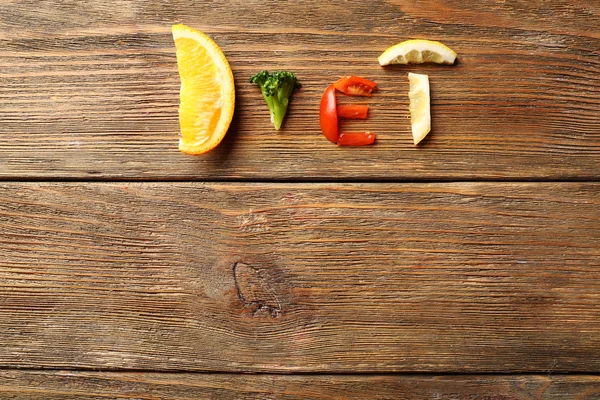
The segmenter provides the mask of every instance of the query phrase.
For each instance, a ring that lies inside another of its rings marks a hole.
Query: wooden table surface
[[[125,1],[0,0],[0,399],[444,399],[477,400],[542,399],[600,399],[600,0],[471,0],[273,1],[245,0],[183,1]],[[221,46],[233,69],[237,92],[236,114],[224,142],[207,156],[193,157],[177,152],[179,80],[170,26],[179,21],[206,32]],[[378,82],[368,121],[348,121],[345,127],[377,132],[379,142],[368,148],[338,148],[322,138],[318,124],[318,102],[326,85],[346,74],[364,75]],[[274,132],[260,91],[248,83],[249,76],[262,69],[293,70],[305,86],[294,95],[284,129]],[[417,65],[380,68],[376,59],[385,48],[410,37],[441,40],[460,54],[455,66]],[[433,133],[417,148],[411,143],[407,72],[430,75]]]

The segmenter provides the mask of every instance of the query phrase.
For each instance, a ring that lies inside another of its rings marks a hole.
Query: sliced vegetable
[[[338,105],[337,110],[338,117],[342,118],[351,119],[367,119],[369,107],[366,105]]]
[[[373,144],[375,140],[376,136],[373,132],[341,132],[339,136],[337,143],[340,146],[361,146]]]
[[[347,95],[356,96],[364,96],[371,97],[371,95],[376,86],[376,83],[367,79],[355,76],[347,76],[340,79],[334,83],[335,88],[341,92]]]
[[[320,105],[320,124],[323,135],[330,141],[334,143],[337,143],[339,135],[339,130],[336,99],[336,94],[334,85],[330,85],[324,92]]]

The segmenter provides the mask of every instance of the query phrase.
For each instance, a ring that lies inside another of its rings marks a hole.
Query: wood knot
[[[238,298],[243,304],[245,308],[249,308],[252,316],[268,315],[276,318],[281,316],[282,306],[267,276],[259,269],[246,264],[242,262],[236,262],[233,266],[233,274]]]

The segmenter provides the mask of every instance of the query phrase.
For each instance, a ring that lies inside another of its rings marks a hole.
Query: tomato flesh
[[[323,135],[330,141],[334,143],[337,143],[339,135],[336,94],[334,85],[330,85],[323,94],[320,105],[320,111],[319,115],[320,119],[320,124]]]
[[[337,110],[338,117],[348,119],[367,119],[369,107],[366,105],[338,105]]]
[[[339,138],[337,142],[338,146],[363,146],[373,144],[375,140],[376,136],[373,132],[343,132],[339,134]]]
[[[356,96],[364,96],[371,97],[372,93],[376,86],[376,83],[367,79],[355,76],[347,76],[340,79],[334,83],[335,88],[341,92],[347,95]]]

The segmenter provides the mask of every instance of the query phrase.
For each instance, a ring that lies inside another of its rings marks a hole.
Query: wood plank
[[[345,184],[45,183],[5,183],[0,186],[0,367],[101,368],[189,371],[410,372],[595,372],[600,370],[600,275],[600,184],[577,183]]]
[[[0,178],[23,178],[226,179],[365,179],[426,180],[519,179],[598,179],[600,166],[600,36],[597,29],[600,11],[599,3],[586,0],[551,0],[540,2],[500,2],[493,0],[432,0],[408,3],[394,0],[327,2],[318,1],[286,2],[273,15],[273,6],[258,0],[182,1],[159,2],[135,1],[71,2],[30,0],[9,2],[0,12]],[[176,151],[178,131],[177,111],[179,82],[169,25],[181,21],[210,33],[227,54],[235,74],[238,95],[236,116],[224,143],[211,154],[198,158],[186,156]],[[366,121],[345,123],[346,129],[372,130],[380,136],[374,148],[338,149],[320,136],[317,107],[324,87],[346,73],[367,76],[379,82],[379,91],[369,102],[372,116]],[[261,93],[247,82],[250,75],[263,68],[295,70],[305,86],[293,98],[289,117],[282,132],[273,131]],[[415,37],[442,40],[460,53],[457,66],[415,66],[381,69],[375,60],[382,50],[399,41]],[[407,71],[429,73],[432,90],[433,133],[420,147],[413,147],[410,134]]]
[[[510,376],[477,375],[439,376],[409,375],[291,375],[189,374],[123,373],[56,371],[0,371],[0,394],[3,398],[32,400],[103,399],[209,399],[216,400],[247,399],[293,400],[306,399],[370,400],[397,399],[425,400],[436,399],[469,400],[496,400],[573,399],[590,400],[600,398],[600,378],[596,376],[548,376],[532,375]]]

